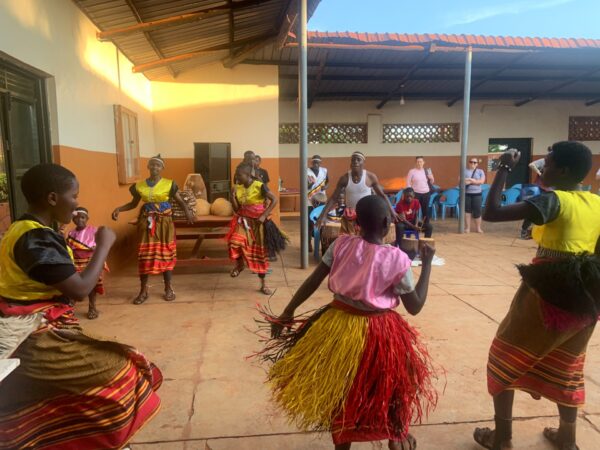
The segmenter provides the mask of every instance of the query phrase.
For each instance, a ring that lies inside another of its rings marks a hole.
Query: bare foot
[[[98,319],[99,313],[96,308],[91,308],[88,310],[87,317],[90,320]]]
[[[479,233],[483,234],[485,232],[481,229],[479,229],[478,228],[477,233]]]
[[[464,232],[465,234],[470,233],[470,229],[465,229]]]

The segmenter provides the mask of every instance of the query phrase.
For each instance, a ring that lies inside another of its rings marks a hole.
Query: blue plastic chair
[[[490,188],[490,184],[487,184],[485,183],[481,185],[482,192],[485,191],[489,190]]]
[[[446,208],[455,208],[457,218],[459,215],[459,189],[448,189],[441,194],[445,199],[444,201],[440,201],[439,203],[441,210],[442,216],[442,220],[446,219],[445,218],[446,212]]]
[[[502,206],[503,206],[515,203],[519,200],[521,193],[520,187],[519,189],[513,188],[511,188],[504,191],[503,190],[502,197]]]
[[[313,242],[314,258],[319,261],[320,241],[320,230],[315,226],[313,230]],[[315,225],[326,205],[320,205],[312,210],[309,216],[309,220],[311,220]]]
[[[398,191],[394,198],[394,200],[392,204],[392,206],[396,206],[398,202],[400,202],[401,199],[403,194],[403,189],[402,189]]]
[[[436,202],[440,195],[438,192],[431,194],[429,201],[429,211],[431,211],[431,217],[435,220],[437,220],[437,204]]]
[[[484,209],[486,204],[487,198],[489,193],[489,189],[486,189],[482,190],[482,209]]]
[[[538,185],[525,185],[521,190],[521,200],[523,200],[539,195],[541,191]]]
[[[516,183],[518,184],[515,184],[508,189],[516,189],[521,190],[523,187],[524,186],[520,183]]]

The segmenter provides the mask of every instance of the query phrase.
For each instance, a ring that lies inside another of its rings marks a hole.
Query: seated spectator
[[[430,222],[418,222],[418,214],[421,209],[421,206],[419,202],[415,197],[415,191],[411,188],[406,188],[401,199],[396,205],[395,210],[398,214],[400,219],[398,223],[395,224],[396,230],[396,243],[398,247],[406,230],[414,230],[420,233],[424,233],[424,237],[430,238],[432,236],[433,228]]]

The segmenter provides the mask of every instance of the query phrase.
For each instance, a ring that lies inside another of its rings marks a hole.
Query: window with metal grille
[[[368,142],[368,128],[367,123],[313,123],[308,125],[308,143],[313,144],[363,144]],[[299,143],[299,125],[296,123],[281,123],[279,129],[279,144],[295,144]]]
[[[436,143],[459,142],[460,127],[459,123],[419,123],[415,124],[383,124],[383,143]]]
[[[569,119],[569,140],[586,141],[600,141],[600,116],[571,116]]]

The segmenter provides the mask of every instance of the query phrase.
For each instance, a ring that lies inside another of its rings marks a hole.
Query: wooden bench
[[[174,221],[177,240],[188,240],[195,239],[196,241],[192,250],[190,257],[183,259],[178,259],[177,264],[178,267],[202,266],[215,266],[232,265],[228,257],[218,258],[210,258],[200,255],[200,247],[205,239],[223,239],[227,234],[232,217],[223,217],[211,215],[206,216],[199,216],[193,224],[183,221],[178,220]]]

